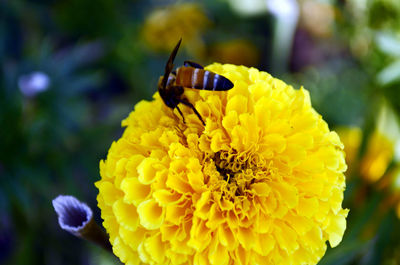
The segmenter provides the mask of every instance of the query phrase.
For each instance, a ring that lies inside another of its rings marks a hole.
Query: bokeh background
[[[176,66],[189,59],[205,65],[214,62],[241,64],[267,71],[297,88],[302,85],[311,92],[313,106],[340,135],[345,145],[348,168],[344,207],[349,208],[348,227],[342,243],[334,249],[329,249],[319,264],[400,264],[400,166],[399,162],[400,72],[400,0],[241,0],[168,1],[157,0],[0,0],[0,264],[91,264],[102,265],[121,264],[112,255],[61,230],[50,201],[59,194],[72,194],[94,208],[96,220],[101,222],[96,204],[97,191],[93,183],[99,179],[98,164],[104,158],[111,143],[121,135],[120,123],[140,100],[150,100],[170,52],[181,36],[183,43],[176,60]]]

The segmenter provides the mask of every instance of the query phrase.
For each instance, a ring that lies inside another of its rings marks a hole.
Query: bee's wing
[[[169,75],[173,69],[174,65],[173,64],[174,58],[175,60],[176,55],[181,43],[182,39],[182,37],[178,42],[171,54],[169,58],[165,67],[165,73],[162,82],[162,86],[163,90],[166,86],[166,85],[168,78]]]

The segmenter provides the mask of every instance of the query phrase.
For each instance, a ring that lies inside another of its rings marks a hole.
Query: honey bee
[[[172,109],[172,110],[176,108],[182,117],[185,124],[185,119],[182,112],[177,104],[181,103],[191,108],[205,127],[205,123],[203,119],[192,103],[190,103],[188,99],[183,96],[184,88],[191,88],[203,90],[220,91],[225,91],[230,89],[233,87],[233,83],[228,79],[222,76],[207,70],[204,70],[202,66],[194,62],[189,61],[185,61],[183,66],[178,68],[174,71],[172,71],[174,66],[173,63],[182,40],[180,39],[171,54],[166,64],[164,76],[161,76],[158,83],[158,91],[166,106]]]

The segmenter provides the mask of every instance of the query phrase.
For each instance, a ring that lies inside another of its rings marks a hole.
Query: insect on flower
[[[176,71],[172,71],[174,66],[173,63],[182,39],[180,39],[171,54],[166,64],[164,76],[161,76],[158,83],[158,91],[162,99],[167,106],[172,109],[176,108],[182,117],[185,124],[185,120],[182,112],[177,105],[181,103],[191,108],[205,127],[205,123],[201,116],[192,103],[190,103],[188,99],[183,96],[185,86],[186,87],[202,90],[221,91],[225,91],[230,89],[233,87],[233,83],[228,79],[222,76],[207,70],[204,70],[202,66],[196,63],[189,61],[185,61],[183,66],[176,69]]]

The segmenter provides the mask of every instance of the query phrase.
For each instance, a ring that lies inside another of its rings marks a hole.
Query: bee
[[[178,68],[174,71],[172,71],[174,66],[173,63],[182,40],[180,39],[171,54],[166,64],[164,76],[161,76],[158,83],[158,91],[165,105],[173,110],[176,108],[182,117],[185,124],[185,119],[182,112],[177,104],[181,103],[192,109],[204,126],[206,125],[203,119],[192,103],[190,103],[188,99],[183,96],[184,88],[191,88],[203,90],[220,91],[225,91],[230,89],[233,87],[233,83],[229,79],[208,70],[204,70],[202,66],[194,62],[189,61],[185,61],[183,66]]]

